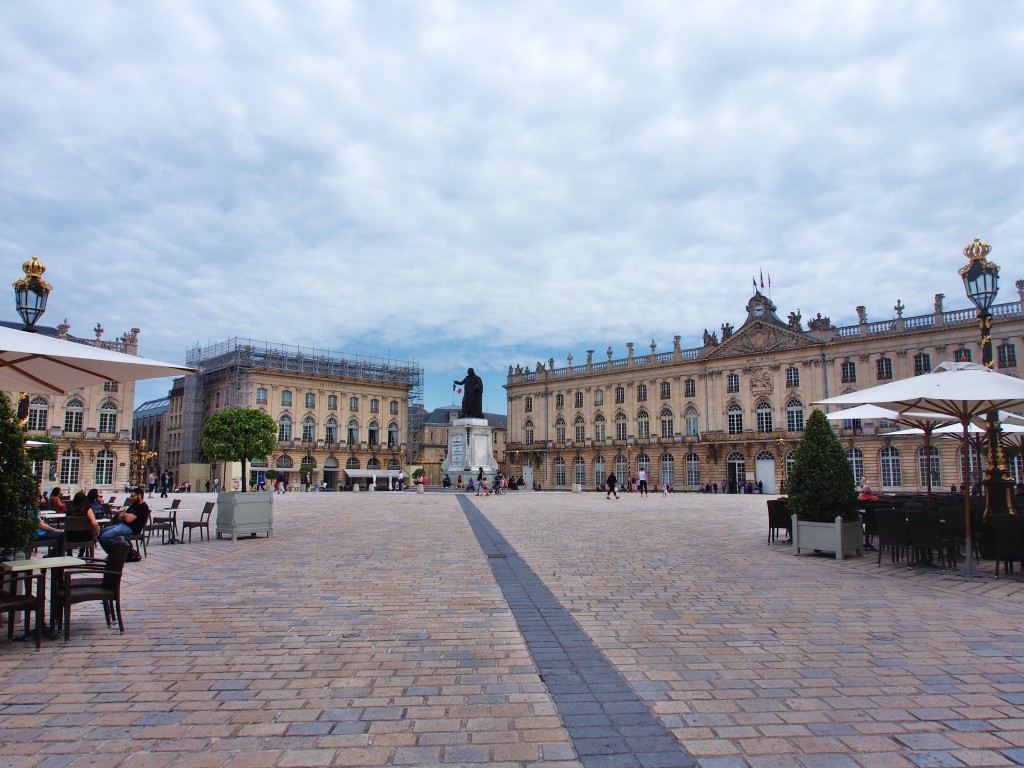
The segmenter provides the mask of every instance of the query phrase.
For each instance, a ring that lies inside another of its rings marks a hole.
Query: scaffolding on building
[[[208,406],[206,392],[210,384],[227,379],[227,405],[246,405],[252,402],[253,370],[262,369],[359,381],[370,381],[408,386],[407,407],[408,454],[411,458],[419,455],[422,445],[424,412],[423,403],[423,368],[414,362],[340,353],[327,350],[233,337],[226,341],[205,347],[197,345],[186,353],[186,365],[201,371],[201,375],[188,375],[185,381],[182,420],[182,463],[197,463],[201,461],[201,429]]]

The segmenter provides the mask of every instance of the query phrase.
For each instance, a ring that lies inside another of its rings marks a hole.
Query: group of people
[[[471,476],[465,482],[462,474],[458,475],[454,484],[455,491],[475,492],[476,495],[490,495],[495,492],[502,493],[508,490],[516,490],[526,487],[526,481],[522,476],[504,477],[500,470],[496,472],[493,483],[486,477],[481,467],[475,479]],[[451,489],[453,485],[450,475],[446,474],[443,479],[441,484],[444,489]]]
[[[174,483],[173,475],[169,470],[165,470],[158,476],[154,471],[150,471],[147,477],[148,497],[151,499],[159,486],[161,498],[167,498],[169,493],[190,493],[192,490],[191,482],[187,481],[179,484]],[[125,489],[126,493],[130,493],[131,489],[126,482]]]
[[[71,517],[85,517],[91,524],[93,536],[105,552],[109,552],[110,545],[121,537],[141,534],[150,518],[150,510],[145,500],[145,489],[141,486],[130,489],[128,505],[120,510],[112,510],[109,504],[104,503],[97,488],[86,492],[80,491],[66,504],[61,487],[54,487],[48,495],[39,488],[40,497],[39,504],[40,511],[49,511]],[[37,519],[36,543],[48,545],[50,555],[60,555],[65,549],[65,532],[47,523],[40,514]],[[138,554],[133,550],[128,559],[133,562],[140,559]],[[110,520],[109,524],[101,528],[99,520]]]

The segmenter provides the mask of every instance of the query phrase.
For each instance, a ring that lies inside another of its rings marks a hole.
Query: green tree
[[[25,449],[26,434],[19,425],[16,413],[5,392],[0,392],[0,554],[6,554],[26,547],[31,541],[37,528],[38,498],[36,482],[32,474],[30,462]]]
[[[790,474],[788,506],[801,520],[824,522],[830,522],[837,516],[853,520],[857,495],[852,469],[839,440],[834,433],[825,415],[821,410],[815,409],[806,423],[802,439],[794,455],[794,460]]]
[[[34,446],[26,449],[27,455],[30,461],[56,461],[58,457],[58,445],[56,439],[46,436],[38,436],[31,439],[35,441],[46,443],[46,445]]]
[[[226,409],[215,414],[208,419],[203,429],[202,438],[202,448],[208,458],[214,461],[241,461],[242,474],[242,492],[246,491],[248,474],[246,467],[246,462],[253,459],[263,459],[269,456],[276,446],[277,425],[273,418],[257,409],[235,407]]]

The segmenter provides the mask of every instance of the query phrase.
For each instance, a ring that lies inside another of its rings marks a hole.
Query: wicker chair
[[[785,530],[787,535],[787,540],[792,539],[792,521],[786,498],[766,500],[769,520],[768,541],[769,544],[777,540],[779,531]]]
[[[112,625],[113,618],[116,617],[120,632],[125,632],[121,613],[120,588],[124,566],[132,547],[127,541],[115,541],[110,547],[106,561],[92,565],[76,566],[64,569],[63,582],[60,598],[64,614],[64,632],[66,641],[70,639],[71,606],[78,603],[94,601],[102,602],[108,627]]]
[[[193,529],[199,528],[200,532],[201,542],[203,539],[203,531],[205,528],[206,534],[206,538],[210,539],[210,518],[215,505],[214,502],[206,502],[200,516],[199,521],[182,521],[181,525],[182,537],[184,537],[185,530],[188,530],[189,536],[189,541],[191,542]]]
[[[35,641],[36,649],[40,649],[44,618],[44,582],[45,574],[7,575],[0,586],[0,613],[8,613],[8,640],[14,639],[14,613],[22,611],[25,615],[25,631],[26,637],[30,630],[31,613],[35,613]],[[17,593],[18,583],[23,583],[22,594]]]

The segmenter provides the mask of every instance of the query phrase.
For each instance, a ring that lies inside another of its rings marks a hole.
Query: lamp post
[[[999,266],[986,259],[991,250],[990,245],[976,239],[962,250],[970,262],[959,270],[964,284],[966,295],[978,310],[978,320],[981,333],[982,364],[991,369],[994,361],[991,336],[992,318],[990,311],[998,291]],[[1001,443],[1001,431],[998,410],[986,413],[989,460],[984,483],[986,490],[986,504],[984,516],[1014,512],[1012,494],[1013,481],[1007,474]],[[964,444],[964,452],[969,451],[968,446]],[[969,464],[969,456],[965,460]]]
[[[52,289],[51,285],[44,281],[41,276],[46,270],[45,265],[40,262],[37,257],[33,255],[32,259],[23,263],[23,270],[26,276],[14,283],[17,310],[25,325],[24,330],[30,332],[36,332],[35,325],[45,311],[48,296]]]

